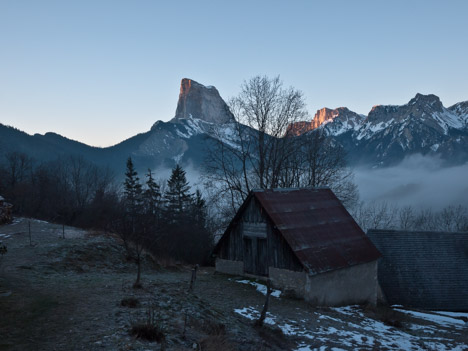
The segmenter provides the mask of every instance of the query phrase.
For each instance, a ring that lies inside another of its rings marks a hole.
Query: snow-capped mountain
[[[101,165],[109,166],[119,174],[123,174],[126,160],[131,155],[137,168],[141,170],[172,167],[177,163],[188,164],[198,167],[204,162],[205,156],[213,146],[214,140],[219,140],[231,147],[237,147],[237,140],[234,131],[236,127],[233,115],[215,87],[203,85],[189,79],[182,79],[175,117],[167,122],[157,121],[148,132],[139,134],[111,147],[101,148],[92,147],[66,138],[54,133],[29,135],[14,128],[5,126],[0,124],[0,154],[5,154],[9,152],[19,152],[24,153],[40,161],[53,160],[60,156],[75,155],[80,155],[91,161]]]
[[[319,110],[311,122],[302,122],[289,127],[297,135],[317,130],[322,130],[329,136],[334,138],[346,148],[350,161],[355,164],[361,163],[386,166],[401,161],[406,155],[418,153],[438,156],[448,164],[456,164],[468,161],[468,102],[464,102],[445,108],[437,96],[417,94],[406,104],[401,106],[389,105],[382,105],[374,106],[367,116],[361,116],[345,108]]]
[[[172,167],[171,163],[182,163],[191,162],[197,165],[201,164],[206,153],[215,139],[219,140],[232,147],[237,147],[237,140],[234,132],[235,122],[233,115],[215,87],[211,86],[205,86],[192,80],[184,78],[181,82],[181,87],[175,117],[168,122],[157,121],[152,127],[147,137],[134,152],[134,157],[152,157]]]
[[[327,134],[336,136],[344,133],[350,130],[355,130],[359,129],[365,116],[357,114],[345,107],[340,107],[335,109],[323,108],[317,111],[312,121],[308,122],[303,121],[294,123],[289,126],[287,131],[287,135],[293,135],[297,136],[309,131],[322,127],[326,130]]]
[[[240,147],[235,131],[238,127],[247,128],[249,127],[237,125],[232,114],[216,88],[198,83],[190,79],[182,79],[179,97],[174,118],[167,122],[157,121],[148,132],[139,134],[116,145],[105,148],[95,148],[63,137],[54,133],[29,135],[13,128],[0,125],[0,155],[13,151],[25,153],[40,161],[54,159],[59,156],[80,155],[91,161],[114,169],[117,174],[123,174],[126,159],[131,156],[139,170],[173,167],[177,163],[199,167],[203,164],[206,155],[214,150],[213,143],[217,140],[232,148]],[[445,108],[437,96],[418,94],[403,106],[374,106],[367,116],[360,115],[344,107],[333,109],[324,108],[318,111],[313,120],[295,123],[288,128],[287,137],[293,137],[318,130],[323,131],[336,142],[344,146],[351,164],[361,164],[383,166],[394,164],[411,154],[417,153],[438,156],[448,164],[460,164],[468,161],[468,101]],[[250,134],[256,132],[249,129]]]

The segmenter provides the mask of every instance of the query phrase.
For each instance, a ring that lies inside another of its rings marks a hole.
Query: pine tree
[[[142,190],[142,186],[139,181],[139,178],[137,172],[134,167],[131,157],[129,157],[127,161],[126,169],[124,185],[124,190],[125,198],[127,205],[127,210],[136,215],[139,210],[141,204]]]
[[[152,216],[157,216],[157,211],[161,197],[160,188],[159,184],[156,183],[153,177],[150,169],[148,169],[148,173],[146,175],[147,178],[146,183],[146,188],[143,194],[144,199],[145,203],[145,207],[148,214]]]
[[[166,208],[167,216],[173,220],[178,216],[182,215],[188,210],[191,204],[192,200],[192,196],[190,193],[190,187],[188,182],[186,179],[186,173],[179,164],[173,170],[170,178],[167,183],[168,189],[165,194]]]
[[[193,218],[196,224],[201,227],[204,228],[206,223],[207,211],[206,206],[206,202],[203,198],[201,193],[199,189],[197,189],[194,197],[192,206],[193,210]]]

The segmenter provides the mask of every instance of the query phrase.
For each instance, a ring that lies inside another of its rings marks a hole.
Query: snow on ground
[[[444,316],[432,313],[426,313],[413,311],[397,308],[395,310],[408,314],[412,315],[412,316],[430,321],[446,327],[459,328],[463,328],[461,327],[467,326],[463,320]],[[448,313],[450,312],[445,312]]]
[[[448,316],[462,318],[467,318],[468,320],[468,312],[457,312],[439,311],[433,311],[433,313],[438,314],[446,315]]]
[[[264,295],[266,296],[267,292],[267,287],[264,285],[253,281],[247,280],[234,280],[234,281],[239,283],[251,285],[255,287],[257,291],[258,291]],[[281,291],[280,290],[272,289],[271,297],[272,296],[278,298],[280,297],[281,293]]]
[[[389,326],[380,321],[367,317],[359,306],[347,306],[338,308],[330,308],[330,311],[343,315],[343,319],[330,317],[323,312],[314,317],[318,321],[323,321],[320,326],[313,328],[308,327],[308,320],[294,321],[284,320],[268,312],[265,324],[274,325],[282,330],[283,334],[300,338],[296,351],[327,350],[344,350],[330,345],[338,344],[348,350],[358,348],[371,349],[428,350],[449,350],[462,351],[468,348],[468,344],[458,344],[454,340],[434,335],[439,330],[434,326],[422,325],[411,323],[408,329]],[[405,310],[395,309],[413,316],[448,327],[459,326],[460,320],[432,314]],[[257,320],[261,313],[253,306],[240,309],[235,309],[234,312],[250,320]],[[422,336],[411,335],[411,331],[418,331]],[[322,323],[328,320],[328,325]]]

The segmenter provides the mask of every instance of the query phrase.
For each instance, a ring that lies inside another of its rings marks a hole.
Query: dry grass
[[[206,351],[235,351],[236,349],[227,339],[224,335],[211,335],[201,340],[200,345],[201,350]]]
[[[121,306],[125,307],[134,308],[138,307],[140,304],[139,300],[135,298],[131,297],[127,298],[125,298],[121,300],[120,305]]]
[[[407,322],[408,318],[405,314],[398,311],[396,311],[389,306],[385,305],[379,305],[375,306],[369,305],[365,307],[365,311],[373,315],[374,318],[381,321],[385,324],[399,329],[404,328],[405,323]]]
[[[165,334],[161,325],[157,319],[158,318],[152,306],[147,309],[147,317],[145,322],[136,323],[132,325],[132,327],[129,333],[137,338],[149,341],[155,341],[159,343],[164,342],[165,338]]]
[[[159,342],[163,341],[164,337],[165,337],[163,332],[158,326],[145,323],[141,324],[139,324],[133,325],[131,329],[130,334],[136,337],[137,338],[149,341],[155,341],[159,343]]]
[[[219,323],[214,320],[208,319],[206,319],[202,321],[201,325],[201,329],[207,334],[211,336],[218,336],[225,335],[226,333],[226,327],[223,323]]]

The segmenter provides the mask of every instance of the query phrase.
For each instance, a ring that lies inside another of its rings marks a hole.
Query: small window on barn
[[[267,236],[267,223],[263,222],[257,223],[250,222],[246,222],[244,223],[243,232],[243,236],[245,237],[249,237],[266,238]]]

